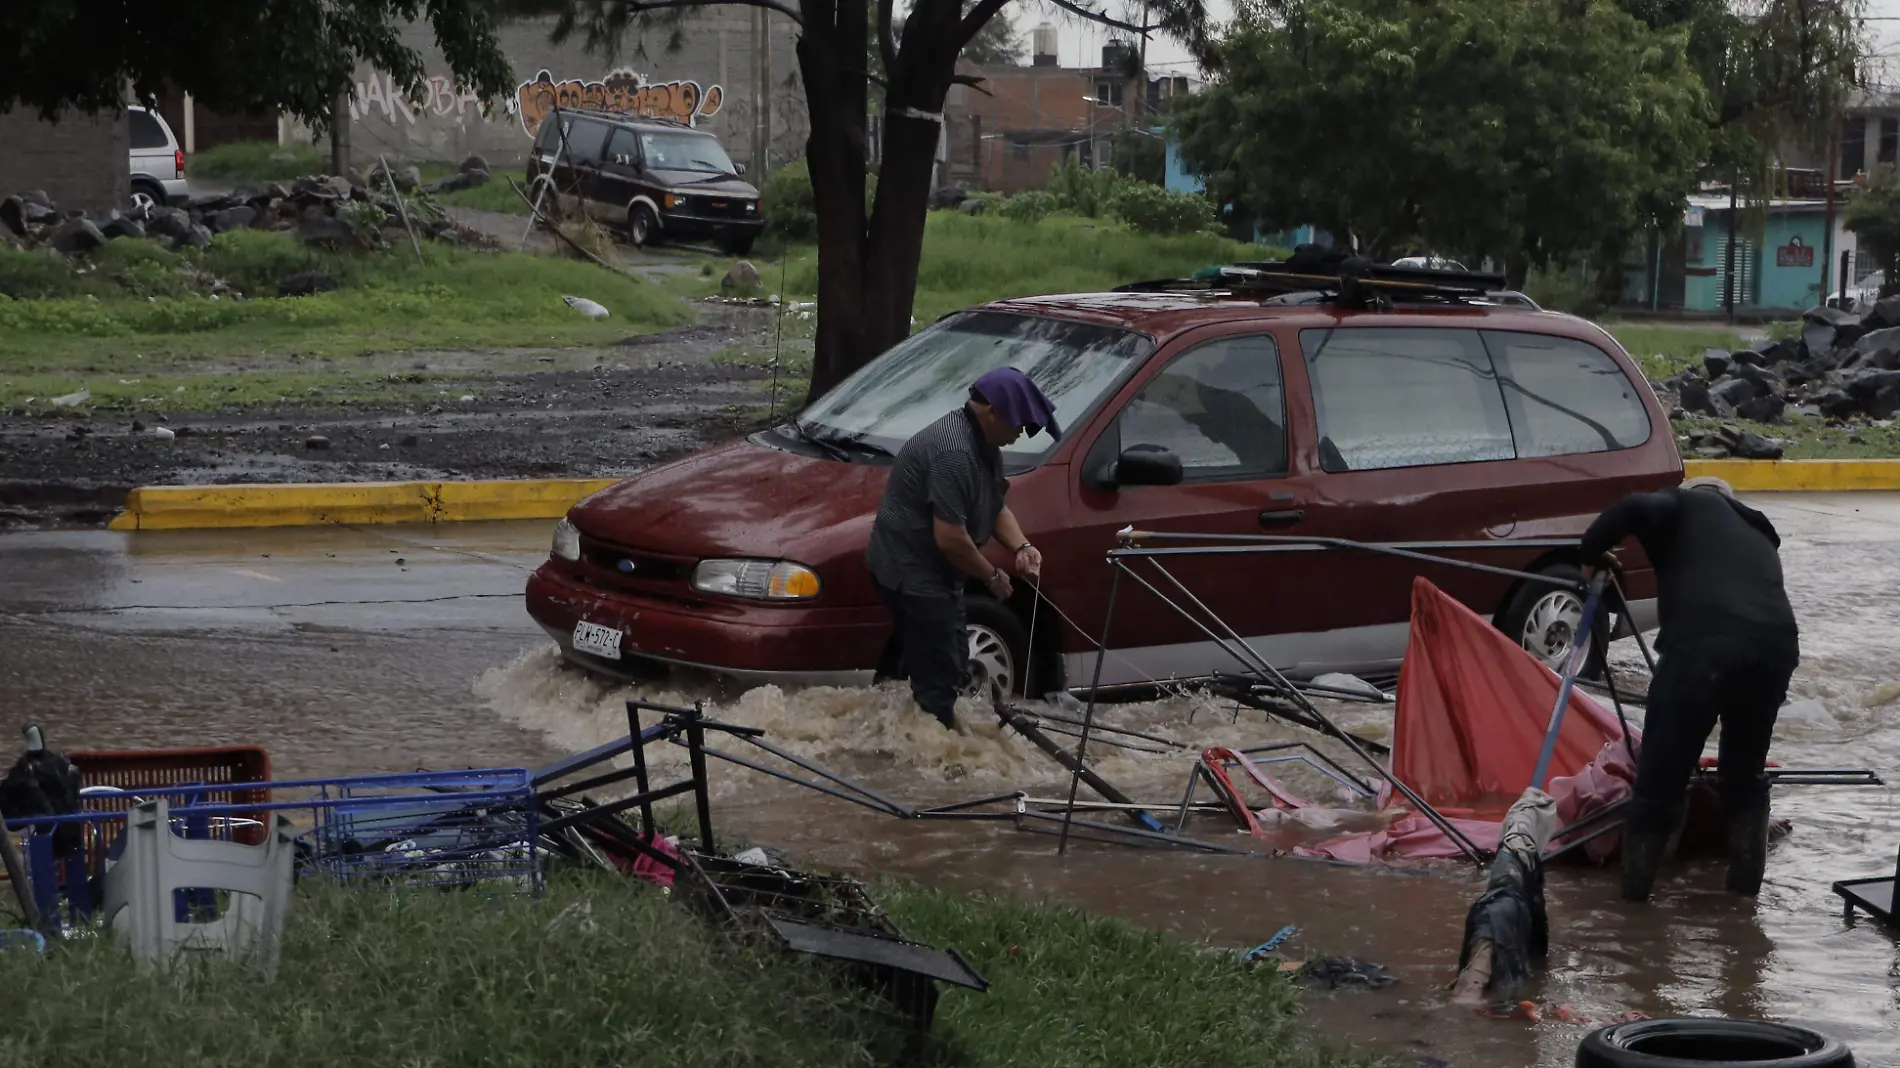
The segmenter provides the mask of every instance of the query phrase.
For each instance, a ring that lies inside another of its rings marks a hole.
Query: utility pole
[[[1835,227],[1836,185],[1840,132],[1840,119],[1837,115],[1830,129],[1827,167],[1826,204],[1819,294],[1821,303],[1825,305],[1831,288],[1829,274],[1832,263],[1833,240]]]
[[[1138,103],[1132,113],[1131,125],[1136,125],[1144,133],[1149,125],[1147,114],[1147,102],[1149,83],[1148,73],[1146,67],[1146,54],[1149,34],[1145,31],[1148,24],[1149,4],[1144,0],[1139,25],[1144,28],[1140,36],[1138,66]]]
[[[1737,195],[1738,173],[1732,172],[1730,190],[1725,257],[1725,302],[1728,322],[1733,323],[1735,319],[1736,290],[1735,273],[1737,258],[1735,245],[1737,228]]]
[[[349,109],[350,91],[346,88],[337,93],[333,99],[330,127],[331,157],[331,174],[338,176],[344,175],[350,164],[351,150],[349,128]]]
[[[769,170],[767,159],[771,136],[771,108],[769,90],[771,74],[770,51],[770,27],[767,10],[756,6],[752,12],[753,56],[752,69],[753,95],[753,185],[762,184]]]

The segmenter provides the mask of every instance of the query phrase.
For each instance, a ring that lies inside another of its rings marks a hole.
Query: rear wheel
[[[1581,568],[1569,563],[1554,563],[1539,569],[1538,573],[1562,580],[1569,585],[1561,587],[1546,583],[1525,581],[1517,590],[1499,618],[1499,629],[1560,675],[1577,640],[1583,607]],[[1606,651],[1600,644],[1591,651],[1583,672],[1585,679],[1601,678],[1606,662]]]
[[[647,247],[653,240],[658,231],[658,224],[652,210],[644,204],[635,204],[629,209],[628,224],[629,239],[637,247]]]
[[[1026,630],[1021,620],[1006,606],[990,597],[973,595],[966,598],[965,610],[968,645],[969,693],[986,700],[993,683],[999,685],[1006,696],[1021,696],[1025,690],[1029,660]]]
[[[167,200],[163,188],[156,183],[147,181],[133,181],[131,188],[131,205],[136,213],[147,215],[156,208],[164,206]]]

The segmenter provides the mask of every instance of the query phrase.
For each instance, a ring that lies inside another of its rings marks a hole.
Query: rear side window
[[[609,128],[600,123],[576,118],[568,130],[567,160],[574,163],[593,163],[600,159]]]
[[[1282,378],[1276,344],[1268,336],[1246,336],[1206,343],[1176,358],[1146,384],[1120,415],[1121,446],[1152,445],[1163,447],[1181,457],[1186,480],[1250,478],[1285,474],[1287,456]]]
[[[153,115],[145,111],[128,111],[130,145],[131,149],[165,149],[169,147],[169,140],[162,125]]]
[[[1532,334],[1486,331],[1483,336],[1496,368],[1515,439],[1517,455],[1525,458],[1611,451],[1639,446],[1648,440],[1652,429],[1646,408],[1627,375],[1609,355],[1593,345],[1578,340]]]
[[[1321,468],[1333,472],[1511,459],[1514,453],[1510,422],[1486,348],[1475,330],[1346,328],[1302,330],[1301,338],[1318,417]]]
[[[605,160],[630,165],[639,162],[639,151],[638,138],[632,129],[621,127],[614,130],[606,148]]]

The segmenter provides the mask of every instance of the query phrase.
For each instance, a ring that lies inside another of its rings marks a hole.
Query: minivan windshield
[[[1154,350],[1149,338],[1129,330],[1066,320],[988,311],[962,312],[931,326],[873,360],[828,393],[798,418],[798,425],[810,436],[895,454],[912,435],[965,403],[970,386],[985,372],[1006,365],[1024,371],[1052,402],[1058,423],[1066,433]],[[1055,445],[1048,432],[1024,436],[1003,451],[1006,466],[1016,470],[1031,466]]]
[[[707,134],[641,130],[640,141],[645,163],[649,169],[709,173],[731,175],[736,174],[736,169],[717,138]]]

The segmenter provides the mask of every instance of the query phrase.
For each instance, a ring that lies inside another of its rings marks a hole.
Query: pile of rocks
[[[63,212],[39,189],[0,200],[0,241],[31,249],[42,248],[69,255],[84,255],[119,237],[148,237],[166,240],[173,249],[210,246],[216,235],[245,228],[295,232],[305,244],[334,249],[362,246],[360,211],[355,226],[348,217],[350,204],[372,205],[384,212],[380,220],[369,212],[372,232],[378,220],[386,230],[401,231],[404,208],[419,234],[454,244],[479,244],[487,240],[477,232],[457,226],[427,195],[473,187],[492,180],[487,162],[481,156],[470,156],[451,174],[426,186],[413,166],[385,172],[380,165],[367,175],[307,176],[291,183],[195,197],[181,206],[160,206],[128,214],[114,210],[98,218],[77,210]],[[406,200],[399,208],[391,189],[392,185]]]
[[[1673,394],[1677,417],[1696,415],[1778,424],[1794,414],[1841,424],[1888,420],[1900,414],[1900,297],[1880,301],[1860,315],[1821,306],[1803,313],[1800,336],[1735,351],[1707,350],[1702,369],[1690,368],[1656,385],[1660,393]],[[1722,431],[1693,435],[1691,443],[1700,457],[1779,458],[1780,448],[1760,435],[1724,425]]]

